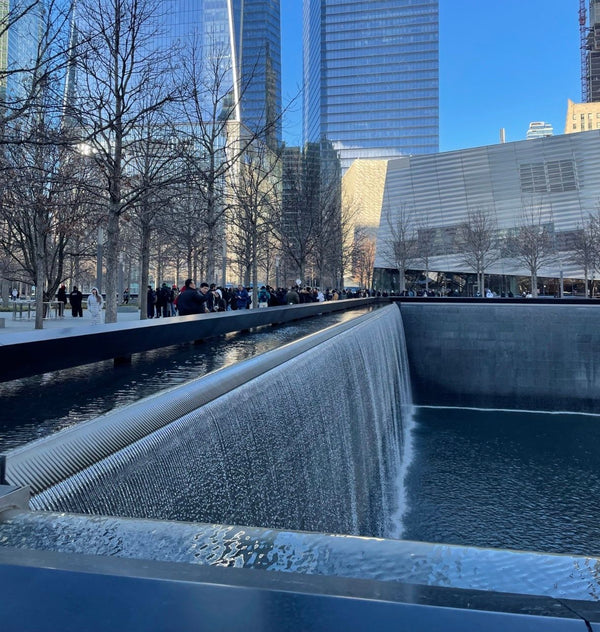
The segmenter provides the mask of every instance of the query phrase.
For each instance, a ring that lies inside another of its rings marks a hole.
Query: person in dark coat
[[[157,298],[156,292],[154,291],[150,285],[148,285],[147,292],[147,318],[150,319],[154,317],[155,307],[156,302]]]
[[[177,307],[179,316],[203,313],[207,312],[207,296],[209,288],[208,283],[202,283],[200,287],[200,291],[197,290],[195,284],[191,279],[187,279],[183,289],[177,299]]]
[[[72,315],[74,317],[83,317],[82,304],[83,294],[78,290],[77,286],[73,286],[73,289],[69,296],[69,301],[71,305]]]
[[[286,304],[299,304],[300,302],[300,297],[298,293],[295,288],[296,287],[291,287],[287,292],[285,298]]]
[[[167,317],[171,315],[170,310],[169,301],[171,297],[171,291],[167,284],[163,283],[161,287],[157,293],[157,302],[156,307],[157,317]]]
[[[60,303],[59,308],[59,314],[60,318],[64,318],[64,309],[67,302],[67,296],[65,284],[61,284],[57,292],[57,299]]]
[[[244,286],[240,284],[236,292],[235,293],[236,309],[240,310],[241,309],[247,309],[251,300],[250,296],[247,290]]]

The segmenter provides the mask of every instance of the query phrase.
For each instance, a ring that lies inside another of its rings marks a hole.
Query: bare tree
[[[571,254],[570,258],[571,262],[582,268],[584,272],[585,292],[586,298],[589,294],[589,282],[590,274],[597,268],[598,260],[598,240],[600,236],[596,228],[600,226],[600,220],[597,212],[596,216],[590,214],[584,224],[579,224],[573,235],[573,240],[571,244]]]
[[[280,243],[284,264],[292,266],[295,277],[305,280],[306,269],[315,247],[315,235],[319,226],[319,217],[318,208],[320,197],[320,162],[318,158],[317,146],[309,144],[302,150],[294,148],[290,150],[284,149],[283,164],[283,184],[282,215],[280,229]]]
[[[238,163],[257,139],[270,137],[270,133],[279,120],[270,116],[261,129],[250,129],[241,123],[241,108],[243,97],[252,77],[244,77],[243,82],[235,81],[231,58],[216,40],[205,42],[202,49],[195,40],[190,42],[181,61],[182,90],[181,97],[181,111],[176,119],[182,123],[181,130],[186,136],[188,181],[186,185],[199,202],[196,206],[203,229],[195,234],[206,242],[197,249],[205,253],[206,280],[216,282],[220,262],[224,274],[225,267],[224,254],[226,250],[224,242],[226,227],[225,218],[235,198],[227,190],[228,182],[235,180]]]
[[[15,190],[24,184],[24,173],[32,174],[33,163],[40,163],[41,171],[34,173],[36,183],[48,176],[47,168],[52,161],[51,154],[60,152],[51,148],[51,144],[64,145],[68,142],[66,135],[51,134],[60,124],[64,99],[68,88],[69,68],[74,55],[69,26],[72,22],[72,3],[67,0],[24,0],[16,2],[3,2],[0,8],[0,38],[4,44],[4,56],[0,69],[0,142],[5,152],[0,158],[0,168],[4,174],[2,207],[4,217],[10,221],[3,231],[2,242],[5,252],[4,260],[13,262],[2,272],[29,283],[36,283],[31,277],[34,269],[47,267],[47,260],[44,266],[28,265],[33,262],[22,256],[21,245],[27,244],[30,255],[35,242],[18,231],[20,224],[27,234],[31,228],[31,215],[25,208],[34,192],[25,186],[23,206]],[[22,172],[15,161],[20,155],[24,159]],[[54,180],[52,184],[56,195],[57,185]],[[37,144],[45,148],[34,149]],[[16,203],[10,208],[11,199]]]
[[[363,227],[358,227],[355,231],[353,246],[352,265],[353,273],[359,280],[360,286],[364,288],[371,288],[374,267],[376,248],[376,237],[367,229]]]
[[[234,228],[234,238],[230,245],[243,269],[247,272],[252,284],[252,304],[257,307],[258,275],[259,266],[265,267],[270,253],[264,249],[268,244],[268,237],[278,223],[280,204],[280,194],[279,155],[271,151],[261,143],[256,143],[253,147],[249,148],[239,168],[239,174],[230,183],[234,199],[229,222]],[[263,250],[258,250],[261,245]]]
[[[86,202],[82,180],[86,167],[78,154],[64,145],[64,130],[46,125],[46,121],[40,119],[35,129],[30,131],[29,137],[20,143],[5,145],[4,182],[0,212],[5,228],[0,237],[0,245],[13,261],[13,269],[20,279],[36,287],[36,328],[41,329],[43,325],[43,301],[52,299],[59,285],[65,278],[65,259],[72,246],[75,231],[81,227],[81,220],[84,215],[89,218],[89,206]]]
[[[556,254],[555,241],[551,222],[545,222],[542,206],[532,204],[523,210],[520,226],[517,227],[508,239],[507,245],[509,254],[526,267],[530,273],[531,281],[531,292],[533,297],[538,296],[537,281],[538,273],[541,267],[554,261]]]
[[[425,279],[425,291],[429,292],[429,276],[431,259],[435,251],[435,230],[431,228],[427,215],[419,218],[417,225],[417,261],[423,268]]]
[[[126,213],[124,217],[131,215],[134,225],[139,229],[140,255],[140,288],[146,288],[149,282],[150,256],[151,240],[155,230],[162,227],[162,243],[166,245],[165,235],[175,232],[171,225],[172,217],[167,221],[165,216],[170,216],[184,176],[182,169],[183,160],[176,127],[172,126],[163,111],[147,107],[145,114],[141,117],[134,133],[137,137],[137,142],[132,144],[127,174],[126,186],[131,185],[136,194],[130,213]],[[147,293],[140,290],[140,319],[147,319]]]
[[[468,212],[467,221],[459,227],[458,236],[458,243],[464,263],[476,273],[479,290],[483,297],[485,286],[485,270],[500,258],[497,225],[492,210],[484,208],[477,208]]]
[[[47,115],[50,107],[54,113],[59,114],[67,91],[71,88],[69,71],[75,56],[74,41],[71,36],[74,0],[23,0],[16,2],[3,2],[0,11],[0,40],[7,43],[9,38],[19,42],[18,55],[8,55],[0,68],[0,127],[3,143],[14,142],[14,136],[8,132],[14,124],[23,129],[25,121],[34,119],[42,113]],[[46,99],[50,86],[57,84],[57,75],[60,79],[61,92],[52,100]]]
[[[106,247],[106,322],[115,322],[117,317],[117,279],[120,243],[120,218],[136,201],[141,192],[131,185],[126,186],[128,164],[139,138],[136,130],[142,125],[148,113],[162,108],[173,100],[173,89],[166,83],[169,51],[157,49],[157,36],[159,32],[160,4],[157,0],[81,0],[78,9],[78,27],[83,39],[78,58],[78,87],[76,105],[69,113],[78,124],[85,143],[90,146],[103,177],[103,185],[97,189],[98,198],[104,201],[107,242]]]
[[[283,163],[283,199],[282,220],[280,229],[281,249],[284,260],[293,267],[298,278],[305,280],[309,266],[313,270],[313,280],[320,285],[343,283],[344,270],[348,263],[350,222],[343,219],[349,219],[349,213],[343,212],[339,158],[328,142],[307,144],[303,150],[293,149],[285,151]]]
[[[316,218],[314,238],[315,245],[313,256],[319,286],[343,287],[345,270],[350,268],[351,237],[353,226],[353,218],[357,209],[351,204],[342,202],[340,161],[336,153],[330,143],[321,142],[320,147],[319,166],[319,198],[318,203],[313,209],[316,213]]]
[[[418,247],[417,236],[413,218],[407,203],[402,203],[399,208],[393,210],[388,207],[384,216],[388,231],[388,236],[383,243],[383,256],[391,266],[398,270],[400,278],[400,292],[404,293],[406,289],[406,271],[414,265],[418,254]]]

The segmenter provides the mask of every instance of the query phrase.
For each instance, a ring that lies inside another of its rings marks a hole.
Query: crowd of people
[[[202,282],[198,288],[192,279],[187,279],[181,288],[164,283],[155,291],[150,284],[147,288],[147,318],[153,318],[247,309],[252,307],[252,288],[240,284],[236,288],[219,286]],[[259,308],[274,306],[326,301],[369,296],[368,292],[364,290],[359,291],[330,289],[323,291],[317,288],[293,286],[289,288],[274,288],[268,285],[262,285],[257,292],[257,302]]]
[[[155,291],[151,285],[147,285],[147,301],[146,314],[148,318],[159,318],[246,309],[253,307],[253,298],[252,287],[246,287],[241,284],[236,287],[223,287],[203,282],[197,287],[193,279],[187,279],[181,288],[164,283]],[[377,294],[364,290],[354,291],[350,289],[338,290],[295,286],[274,288],[268,285],[262,285],[257,292],[257,307],[262,308],[372,296]],[[86,302],[83,294],[75,284],[68,294],[65,284],[61,284],[55,297],[59,304],[59,317],[63,319],[66,307],[70,309],[73,318],[83,317],[84,301],[87,305],[87,311],[93,324],[102,323],[102,315],[105,302],[102,295],[96,287],[92,288]],[[131,298],[129,288],[125,288],[121,297],[121,304],[128,305]],[[15,288],[11,293],[11,299],[15,301],[19,299],[19,293]]]

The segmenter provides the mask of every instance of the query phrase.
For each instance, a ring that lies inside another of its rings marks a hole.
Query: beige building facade
[[[600,129],[600,102],[575,103],[569,98],[568,103],[564,134],[567,134]]]
[[[353,161],[350,167],[344,175],[342,181],[342,191],[343,203],[350,212],[355,228],[371,229],[376,232],[379,226],[388,164],[388,159],[358,159]]]

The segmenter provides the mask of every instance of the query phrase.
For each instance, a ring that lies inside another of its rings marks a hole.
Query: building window
[[[520,165],[520,177],[521,191],[524,193],[539,193],[552,192],[554,193],[577,190],[577,184],[575,168],[575,164],[573,160],[558,160],[545,163],[528,163]]]
[[[520,164],[520,174],[521,188],[522,192],[527,193],[547,192],[546,179],[544,165],[543,163]]]

